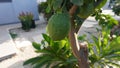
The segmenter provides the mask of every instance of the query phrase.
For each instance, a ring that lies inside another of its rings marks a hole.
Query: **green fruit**
[[[49,36],[55,41],[64,39],[68,34],[70,29],[70,18],[69,14],[65,13],[57,13],[59,14],[55,14],[50,18],[48,22],[47,29]]]

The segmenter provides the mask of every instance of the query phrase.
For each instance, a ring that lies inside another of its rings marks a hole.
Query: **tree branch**
[[[77,60],[79,61],[79,66],[82,68],[89,68],[88,57],[88,49],[87,45],[89,45],[85,42],[79,44],[80,48],[79,52],[81,60]]]
[[[77,9],[77,6],[75,5],[72,6],[72,8],[69,10],[69,13],[71,15],[71,28],[69,33],[69,40],[70,40],[70,44],[71,44],[72,51],[74,55],[78,59],[79,66],[80,68],[89,68],[88,62],[87,62],[88,54],[87,54],[87,51],[85,49],[87,49],[87,47],[85,48],[85,47],[82,47],[78,44],[78,40],[77,40],[77,34],[76,34],[76,30],[75,30],[75,22],[74,21],[73,15],[74,15]],[[80,48],[81,47],[81,48]]]
[[[75,57],[78,58],[79,54],[78,50],[79,46],[78,48],[77,45],[76,41],[77,41],[75,37],[75,23],[73,17],[74,14],[77,8],[76,4],[75,6],[74,4],[69,11],[69,13],[71,17],[71,28],[69,33],[69,37],[71,45],[72,50]]]

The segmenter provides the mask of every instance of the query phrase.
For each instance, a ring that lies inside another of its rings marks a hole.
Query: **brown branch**
[[[78,7],[75,5],[73,5],[69,12],[69,13],[71,16],[71,28],[69,34],[69,38],[71,46],[74,56],[78,59],[79,67],[82,68],[89,68],[89,66],[87,62],[88,55],[87,52],[84,47],[79,46],[77,38],[76,34],[77,36],[75,28],[75,23],[73,17],[73,16],[75,13]],[[81,48],[80,49],[80,47],[81,47]],[[87,47],[86,48],[87,50]]]
[[[79,6],[73,5],[69,11],[69,13],[72,17],[76,11],[78,7]]]
[[[78,48],[76,45],[77,45],[76,41],[77,41],[75,37],[75,33],[74,35],[75,31],[75,25],[74,20],[72,16],[73,16],[77,8],[76,4],[75,6],[74,4],[71,9],[70,8],[69,13],[71,17],[71,28],[69,33],[69,37],[71,45],[72,50],[75,57],[78,58],[79,55]]]
[[[88,49],[87,45],[89,45],[85,42],[79,44],[80,48],[80,51],[79,52],[81,60],[77,60],[79,61],[79,66],[82,68],[89,68],[88,57]]]

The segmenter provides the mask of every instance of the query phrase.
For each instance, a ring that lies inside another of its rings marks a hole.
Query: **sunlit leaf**
[[[107,0],[102,0],[102,2],[97,6],[95,7],[99,9],[101,8],[106,4]],[[100,0],[96,0],[98,1]]]
[[[47,42],[49,45],[52,41],[51,38],[46,34],[42,34],[43,37]]]

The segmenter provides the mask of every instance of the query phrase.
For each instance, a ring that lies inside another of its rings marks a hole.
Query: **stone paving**
[[[33,37],[37,36],[35,35],[34,34],[34,31],[36,31],[37,33],[42,34],[38,32],[41,32],[45,31],[45,29],[39,29],[40,25],[39,27],[38,24],[41,24],[45,22],[42,16],[40,16],[40,20],[38,21],[36,21],[37,27],[36,29],[32,29],[34,30],[33,32],[32,32],[32,30],[31,31],[32,33],[29,33],[30,32],[26,33],[26,32],[22,34],[24,35],[22,36],[26,36],[25,38],[21,40],[22,39],[19,39],[15,41],[12,39],[9,33],[9,30],[19,28],[21,27],[21,24],[19,23],[15,24],[1,25],[0,28],[1,33],[0,34],[0,47],[1,45],[0,50],[0,57],[2,61],[0,61],[0,68],[31,68],[31,66],[27,65],[28,66],[23,66],[23,62],[28,59],[34,57],[38,55],[38,53],[37,55],[34,51],[34,48],[32,46],[31,41],[30,41],[26,38],[28,35],[32,37],[33,35]]]
[[[14,25],[10,26],[12,25],[1,25],[0,28],[0,60],[4,59],[8,57],[10,57],[10,55],[12,55],[16,54],[16,48],[9,34],[9,31],[8,31],[11,27],[15,26],[16,27],[20,25],[18,24],[16,25],[15,23]],[[5,58],[5,56],[6,56],[6,57]]]

